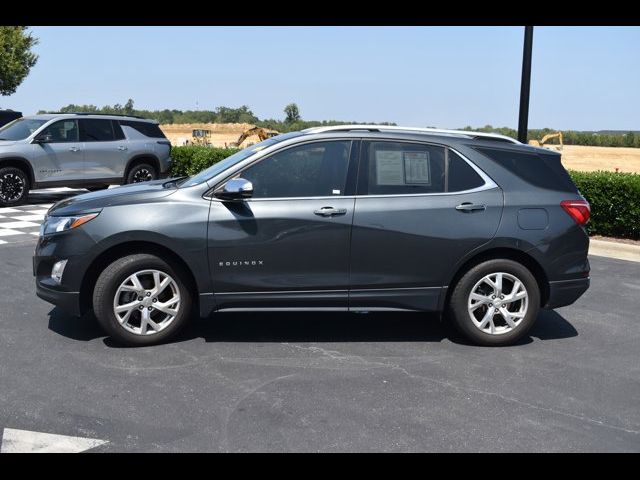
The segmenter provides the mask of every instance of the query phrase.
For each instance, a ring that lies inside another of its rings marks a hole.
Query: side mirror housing
[[[50,143],[54,140],[51,134],[40,134],[34,138],[33,143],[42,144],[46,143]]]
[[[225,183],[221,188],[214,192],[214,196],[219,199],[231,201],[236,200],[241,200],[252,197],[253,193],[253,186],[250,181],[240,178],[232,179]]]

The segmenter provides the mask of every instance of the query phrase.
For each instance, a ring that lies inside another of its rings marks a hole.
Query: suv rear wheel
[[[0,170],[0,207],[8,207],[22,205],[27,199],[30,186],[29,179],[26,173],[21,169],[14,167],[2,167]]]
[[[135,183],[153,180],[157,179],[158,177],[157,171],[155,167],[148,163],[141,163],[132,167],[129,171],[126,181],[127,184]]]
[[[449,312],[454,323],[458,330],[474,343],[489,346],[498,346],[511,344],[522,338],[532,326],[539,312],[540,294],[536,279],[528,269],[515,261],[504,259],[495,259],[483,262],[470,269],[457,283],[450,298]]]
[[[140,346],[160,343],[175,335],[187,322],[190,314],[192,302],[190,293],[183,279],[185,274],[157,256],[146,254],[135,254],[116,260],[102,272],[96,283],[93,295],[93,306],[96,317],[105,331],[121,343]]]

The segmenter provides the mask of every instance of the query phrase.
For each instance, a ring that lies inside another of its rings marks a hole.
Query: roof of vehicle
[[[498,134],[479,132],[464,130],[456,130],[429,128],[398,126],[376,125],[356,125],[344,125],[313,127],[301,131],[307,134],[313,134],[337,132],[354,132],[363,131],[370,132],[405,133],[415,135],[430,135],[452,137],[463,139],[485,139],[521,145],[519,141],[510,137]]]
[[[151,119],[146,119],[142,117],[131,115],[109,114],[105,114],[86,112],[62,112],[58,113],[50,113],[33,115],[22,117],[27,118],[48,120],[56,118],[80,117],[95,118],[106,119],[121,120],[126,119],[124,120],[143,121],[153,123],[159,123],[155,120]]]

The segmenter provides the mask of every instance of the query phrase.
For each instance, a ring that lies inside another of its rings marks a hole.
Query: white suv
[[[0,128],[0,207],[20,205],[26,201],[30,189],[59,186],[87,188],[93,190],[104,188],[111,184],[123,184],[151,180],[168,176],[171,160],[171,145],[155,121],[131,116],[108,115],[77,113],[45,114],[19,118]]]

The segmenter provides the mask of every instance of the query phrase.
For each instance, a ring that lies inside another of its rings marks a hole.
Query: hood
[[[11,140],[0,140],[0,148],[5,147],[9,147],[13,146],[18,142]]]
[[[166,185],[171,179],[162,179],[153,181],[131,184],[89,193],[79,195],[62,200],[54,204],[48,211],[49,215],[59,216],[72,215],[99,210],[106,207],[112,206],[144,203],[165,197],[177,191],[177,187]]]

